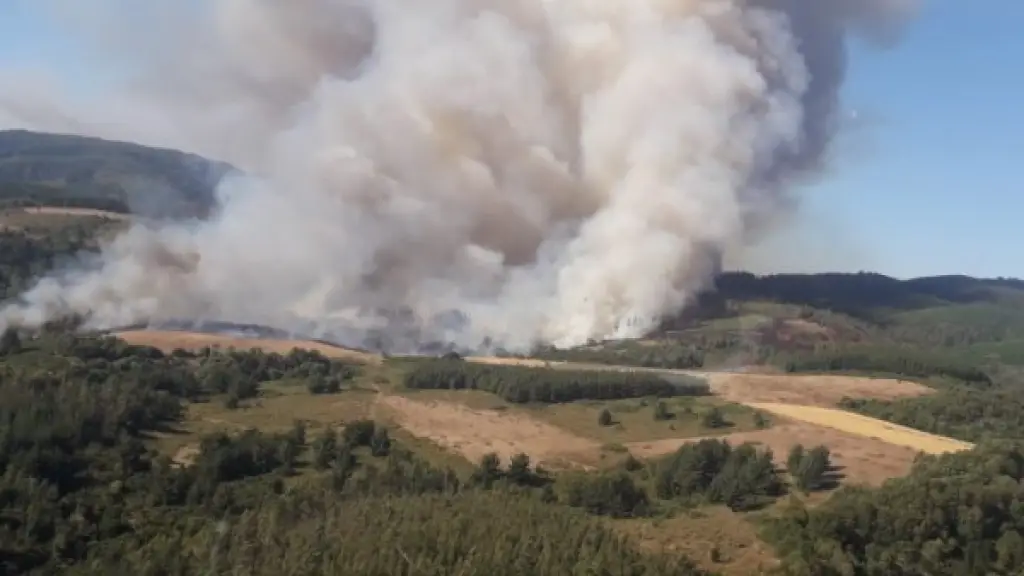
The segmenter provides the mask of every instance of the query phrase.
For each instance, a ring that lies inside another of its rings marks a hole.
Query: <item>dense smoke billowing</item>
[[[278,0],[87,2],[89,13],[70,13],[73,2],[56,5],[94,46],[96,58],[118,59],[125,80],[93,102],[50,100],[12,85],[0,86],[0,121],[31,128],[84,133],[180,148],[234,163],[248,174],[221,182],[221,211],[208,221],[134,228],[109,245],[100,260],[46,279],[5,312],[6,321],[32,324],[64,312],[86,313],[97,327],[181,317],[263,323],[360,339],[376,329],[401,348],[434,339],[472,348],[486,342],[514,349],[540,341],[567,345],[593,338],[638,336],[706,285],[723,251],[748,239],[793,203],[789,191],[826,161],[845,66],[844,39],[850,32],[886,33],[909,14],[908,2],[892,0]]]

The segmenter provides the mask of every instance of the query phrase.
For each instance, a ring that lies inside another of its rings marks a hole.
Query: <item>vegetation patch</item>
[[[442,401],[418,401],[399,396],[385,396],[380,399],[381,405],[400,426],[413,435],[428,439],[475,462],[488,453],[497,453],[505,462],[518,453],[528,453],[533,459],[553,468],[576,467],[591,467],[600,462],[600,443],[544,422],[517,411],[500,411],[470,408],[458,403]]]
[[[592,438],[602,443],[624,443],[725,434],[767,428],[771,423],[763,416],[759,419],[756,411],[743,405],[725,402],[713,397],[678,397],[669,399],[647,398],[610,401],[582,401],[560,404],[527,406],[525,413],[580,436]],[[601,423],[603,412],[607,412],[608,423]]]
[[[559,403],[585,399],[609,400],[650,396],[661,397],[709,395],[710,391],[706,383],[696,378],[676,377],[669,379],[656,374],[628,371],[572,370],[553,370],[534,367],[507,365],[487,365],[457,360],[442,359],[413,363],[405,375],[404,386],[414,389],[471,389],[488,391],[512,403]]]
[[[882,574],[898,576],[924,574],[1018,574],[1024,565],[1024,539],[1021,535],[1021,481],[1024,477],[1024,453],[1018,445],[989,445],[972,451],[921,458],[909,476],[891,481],[879,488],[841,491],[819,506],[809,510],[796,501],[779,517],[769,519],[763,531],[765,538],[776,546],[790,574]]]

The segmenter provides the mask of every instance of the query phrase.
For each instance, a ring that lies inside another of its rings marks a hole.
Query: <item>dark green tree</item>
[[[662,401],[659,401],[655,403],[653,415],[654,419],[658,421],[670,420],[675,416],[670,412],[666,403]]]

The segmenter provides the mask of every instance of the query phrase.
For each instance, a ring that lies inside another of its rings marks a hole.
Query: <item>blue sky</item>
[[[778,250],[790,251],[784,258],[767,258],[791,269],[874,270],[902,277],[948,273],[1024,277],[1024,259],[1020,241],[1024,233],[1024,117],[1024,1],[967,2],[963,0],[926,0],[921,14],[895,49],[879,50],[854,43],[845,94],[845,106],[865,121],[840,141],[835,169],[807,192],[797,241],[783,242]],[[0,66],[57,68],[74,86],[87,90],[94,84],[96,72],[74,57],[74,50],[38,16],[30,0],[0,0]]]
[[[1024,277],[1024,226],[1024,15],[1024,2],[965,2],[961,0],[927,0],[921,17],[910,27],[902,43],[895,50],[881,51],[854,46],[845,97],[847,106],[872,119],[871,123],[851,137],[857,152],[841,159],[837,172],[811,192],[808,210],[823,215],[842,230],[844,242],[853,244],[857,265],[899,276],[951,273]]]

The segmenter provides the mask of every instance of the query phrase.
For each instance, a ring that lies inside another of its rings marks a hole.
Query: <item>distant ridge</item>
[[[152,218],[206,217],[216,205],[215,189],[220,179],[234,168],[228,164],[175,150],[149,147],[136,144],[90,137],[16,130],[0,131],[0,201],[9,204],[23,202],[43,202],[50,205],[83,207],[133,213]]]

